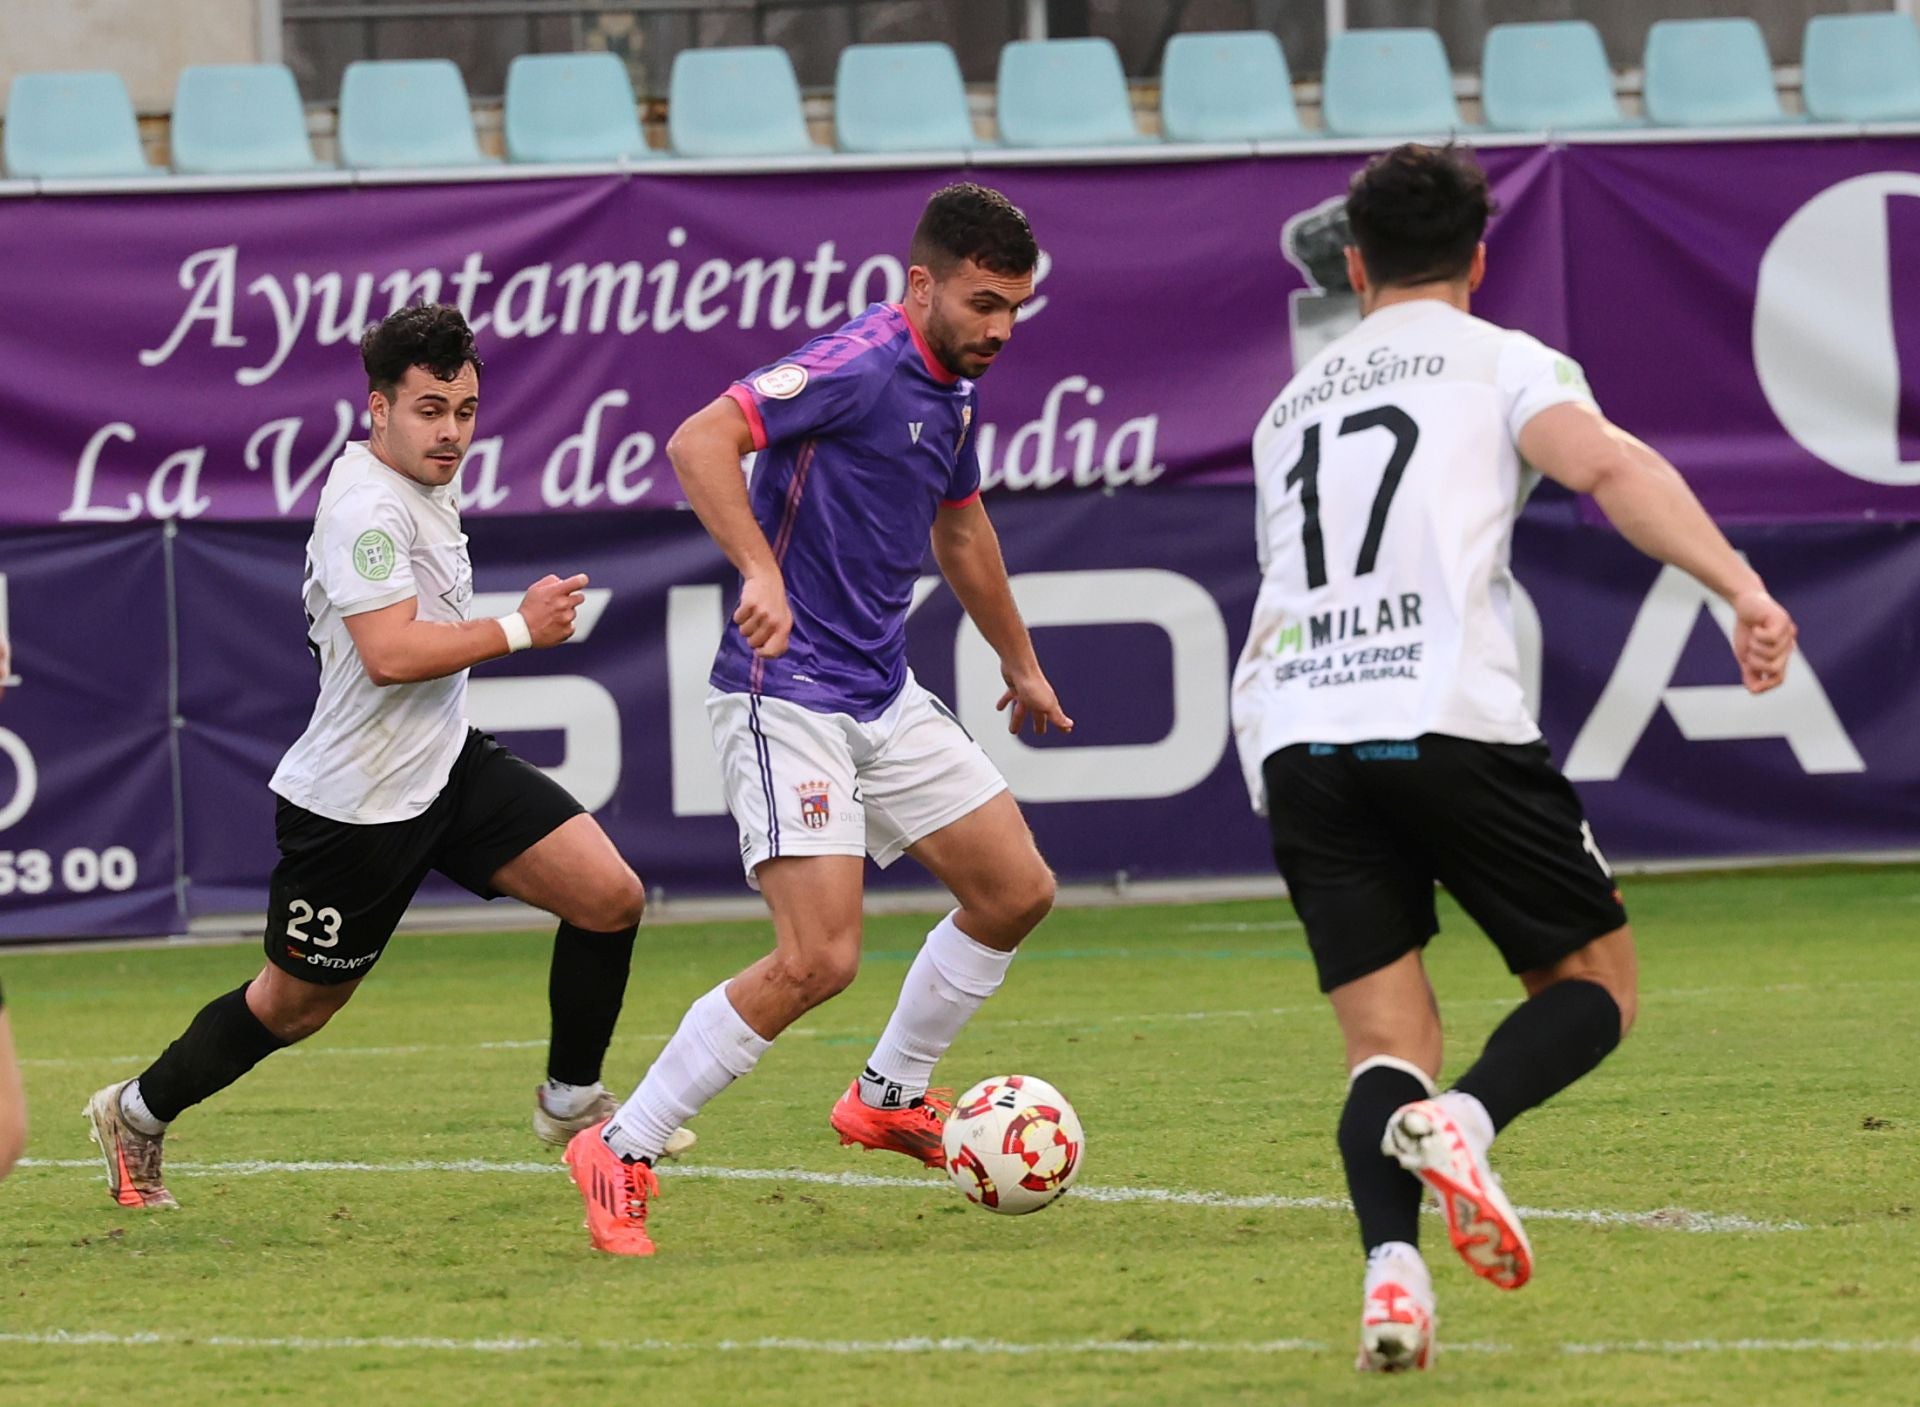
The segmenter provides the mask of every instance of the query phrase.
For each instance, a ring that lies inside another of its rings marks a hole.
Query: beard
[[[934,310],[929,313],[927,325],[927,342],[935,357],[948,372],[955,376],[977,379],[991,366],[988,360],[1005,345],[999,339],[987,339],[974,343],[962,343],[952,328]]]

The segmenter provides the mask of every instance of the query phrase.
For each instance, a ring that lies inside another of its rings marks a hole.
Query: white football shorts
[[[884,869],[916,842],[971,813],[1007,787],[996,767],[948,709],[909,674],[903,690],[880,716],[864,724],[843,713],[820,713],[785,700],[745,693],[709,691],[707,707],[729,809],[739,826],[742,861],[750,885],[758,889],[754,871],[766,859],[795,855],[868,854]]]

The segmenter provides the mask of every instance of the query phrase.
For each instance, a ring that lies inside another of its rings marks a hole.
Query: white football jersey
[[[311,646],[320,664],[320,694],[307,730],[282,759],[269,784],[274,793],[307,810],[343,823],[372,824],[410,819],[427,809],[444,786],[466,738],[466,670],[439,679],[377,687],[370,681],[345,623],[347,618],[416,598],[418,620],[465,621],[472,594],[472,570],[453,487],[429,488],[386,466],[362,443],[352,443],[332,466],[308,541],[303,592]]]
[[[1432,298],[1380,308],[1306,364],[1269,407],[1254,435],[1258,548],[1263,574],[1250,634],[1233,683],[1233,720],[1242,765],[1256,811],[1266,809],[1261,767],[1270,754],[1291,744],[1403,740],[1431,732],[1490,742],[1525,743],[1541,736],[1524,702],[1511,614],[1510,541],[1515,518],[1539,477],[1521,461],[1515,442],[1526,421],[1551,405],[1592,399],[1579,366],[1524,333],[1503,329]]]

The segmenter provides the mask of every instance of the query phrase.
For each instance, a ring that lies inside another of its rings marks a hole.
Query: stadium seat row
[[[1759,26],[1747,19],[1655,22],[1647,37],[1644,86],[1646,122],[1684,126],[1749,125],[1812,120],[1850,122],[1920,120],[1920,26],[1902,13],[1815,16],[1805,29],[1802,115],[1783,111]],[[667,106],[671,154],[707,158],[816,154],[790,59],[777,47],[690,49],[675,57]],[[180,75],[171,120],[172,169],[182,173],[291,173],[318,169],[293,75],[282,65],[192,66]],[[958,63],[945,44],[852,45],[839,56],[833,117],[838,150],[869,153],[966,150],[995,145],[976,136]],[[1001,51],[995,103],[1000,145],[1027,148],[1108,146],[1155,141],[1137,128],[1125,75],[1112,43],[1099,38],[1012,42]],[[523,55],[510,65],[505,96],[505,148],[511,162],[554,163],[650,159],[626,67],[609,53]],[[355,62],[346,68],[339,97],[338,148],[341,165],[359,170],[484,164],[460,70],[448,60]],[[1192,143],[1304,138],[1285,55],[1271,32],[1178,34],[1166,47],[1160,90],[1162,137]],[[1637,124],[1622,113],[1598,31],[1583,21],[1494,25],[1485,39],[1480,90],[1486,129],[1513,131],[1604,129]],[[1419,28],[1345,31],[1329,44],[1321,101],[1327,136],[1404,137],[1468,130],[1455,99],[1452,70],[1438,34]],[[115,73],[26,74],[15,79],[6,105],[4,163],[12,176],[100,178],[156,174],[143,156],[130,100]]]

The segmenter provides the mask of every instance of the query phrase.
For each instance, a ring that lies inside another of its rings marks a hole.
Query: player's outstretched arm
[[[684,421],[667,443],[667,454],[689,503],[709,534],[743,576],[742,594],[733,620],[757,655],[773,659],[785,653],[793,623],[778,562],[752,511],[740,462],[755,446],[745,413],[730,396],[721,396]]]
[[[1012,595],[998,538],[978,497],[963,506],[940,508],[931,535],[932,550],[941,571],[966,612],[999,657],[1007,688],[995,707],[1010,710],[1008,732],[1017,733],[1030,718],[1036,733],[1045,733],[1051,725],[1069,733],[1074,727],[1039,665],[1030,636]]]
[[[583,602],[588,576],[579,574],[563,580],[551,574],[530,586],[514,616],[454,622],[419,621],[416,598],[412,597],[382,608],[347,616],[345,622],[370,681],[380,687],[443,678],[521,648],[546,648],[563,643],[573,635],[576,610]]]
[[[1517,446],[1526,460],[1542,473],[1576,492],[1591,494],[1608,519],[1639,551],[1681,568],[1733,605],[1737,622],[1733,649],[1747,689],[1758,694],[1781,684],[1798,631],[1789,613],[1767,593],[1763,580],[1730,545],[1672,464],[1648,445],[1611,423],[1592,405],[1566,402],[1539,412],[1522,427]]]

